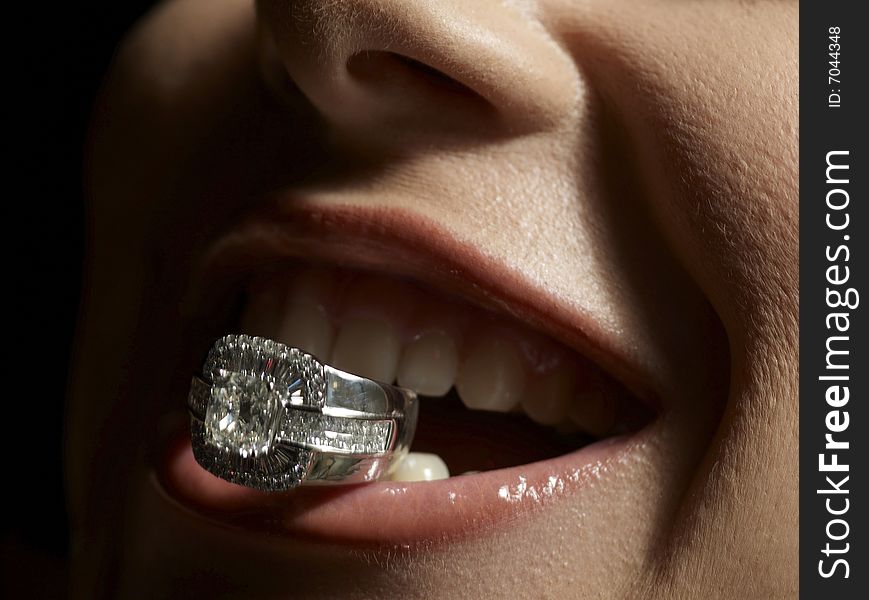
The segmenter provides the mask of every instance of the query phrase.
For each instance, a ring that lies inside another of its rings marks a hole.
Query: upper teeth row
[[[472,409],[508,412],[521,408],[535,422],[602,435],[612,427],[616,408],[589,368],[564,349],[538,335],[496,320],[479,310],[447,301],[438,301],[414,286],[369,275],[350,275],[319,269],[306,269],[288,276],[274,276],[254,284],[241,322],[243,332],[266,336],[305,350],[341,369],[384,382],[394,382],[428,396],[443,396],[455,385],[463,404]]]

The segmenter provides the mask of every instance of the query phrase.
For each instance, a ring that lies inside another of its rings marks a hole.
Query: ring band
[[[265,491],[280,491],[306,484],[359,483],[381,479],[388,475],[407,452],[414,435],[418,410],[416,394],[409,390],[350,374],[325,364],[301,350],[264,338],[245,335],[227,335],[216,341],[206,359],[201,375],[193,377],[188,401],[193,452],[198,463],[213,474],[230,482]]]

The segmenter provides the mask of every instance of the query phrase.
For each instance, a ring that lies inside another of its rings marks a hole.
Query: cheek
[[[635,6],[631,3],[615,3],[575,18],[567,29],[576,61],[585,67],[591,83],[611,104],[638,150],[638,170],[652,211],[680,259],[716,307],[731,335],[755,326],[744,307],[776,303],[783,289],[795,290],[797,211],[797,7],[783,4],[745,7],[732,2]]]

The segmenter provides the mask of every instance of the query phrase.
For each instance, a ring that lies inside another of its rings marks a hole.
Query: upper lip
[[[344,267],[376,271],[413,280],[478,305],[507,314],[545,333],[588,358],[619,381],[639,399],[654,408],[660,408],[663,387],[653,373],[630,361],[623,348],[588,314],[531,282],[523,273],[509,269],[471,244],[458,239],[442,225],[407,209],[323,205],[295,194],[289,201],[277,202],[251,216],[219,239],[206,251],[192,296],[194,306],[200,305],[218,289],[236,289],[247,276],[261,268],[299,259],[332,263]]]

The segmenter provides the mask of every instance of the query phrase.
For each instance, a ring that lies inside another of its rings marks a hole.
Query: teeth
[[[392,480],[405,482],[430,481],[449,478],[449,472],[447,467],[443,460],[436,454],[411,452],[400,462],[396,469],[392,474]]]
[[[332,351],[331,362],[337,368],[362,376],[389,383],[394,381],[401,349],[401,344],[396,328],[388,318],[371,314],[358,313],[345,316]]]
[[[389,383],[396,382],[425,396],[443,396],[454,386],[464,405],[472,410],[524,413],[535,422],[566,432],[583,431],[598,437],[613,432],[618,404],[592,370],[558,345],[536,333],[493,323],[491,317],[466,306],[449,303],[411,285],[379,276],[345,273],[321,267],[296,270],[289,279],[271,274],[251,281],[249,303],[242,317],[241,332],[270,337],[300,348],[337,367],[356,374]],[[405,468],[432,463],[431,455],[413,455]],[[526,372],[535,375],[526,384]]]
[[[334,331],[331,321],[324,307],[308,299],[299,299],[291,302],[285,310],[285,314],[280,326],[279,341],[302,349],[317,357],[329,357]]]
[[[578,394],[568,411],[569,420],[582,430],[594,436],[601,437],[612,430],[615,420],[615,404],[612,400],[607,398],[603,391],[596,389],[587,389]]]
[[[447,393],[452,386],[455,379],[458,358],[455,344],[452,337],[442,331],[430,330],[417,335],[405,346],[398,369],[398,385],[412,389],[421,394],[432,396],[441,396]]]
[[[334,285],[332,276],[322,269],[305,269],[294,273],[291,286],[286,288],[286,281],[273,275],[264,281],[254,282],[252,298],[242,318],[241,328],[244,333],[274,338],[280,341],[300,348],[319,357],[328,357],[334,333],[330,317],[325,305]]]
[[[542,377],[528,390],[522,400],[522,406],[526,414],[533,420],[544,425],[555,425],[566,419],[571,402],[574,385],[574,375],[572,366],[564,365]]]
[[[496,334],[483,334],[470,354],[461,366],[456,385],[458,393],[465,405],[471,409],[509,412],[518,402],[523,393],[525,378],[523,365],[511,342]]]

